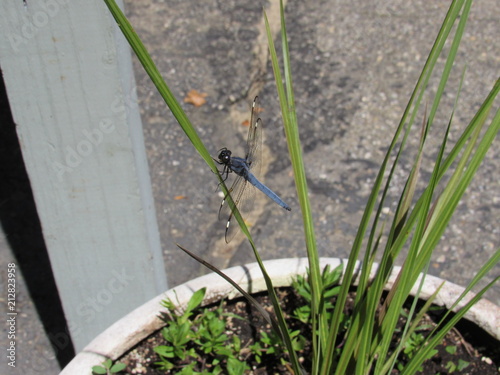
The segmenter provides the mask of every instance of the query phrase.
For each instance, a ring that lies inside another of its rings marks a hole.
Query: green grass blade
[[[441,322],[444,322],[451,313],[456,307],[466,296],[486,275],[488,272],[500,262],[500,249],[497,249],[493,256],[489,258],[477,273],[462,293],[457,299],[448,309],[445,315],[442,317]],[[496,279],[498,280],[498,276]]]
[[[284,126],[289,152],[294,173],[297,192],[303,219],[307,253],[310,273],[309,281],[311,285],[312,297],[311,307],[313,312],[313,327],[320,325],[319,333],[326,332],[326,325],[325,314],[320,314],[322,282],[315,236],[304,165],[300,142],[293,90],[293,83],[290,62],[290,58],[284,13],[283,1],[280,1],[281,38],[285,83],[284,87],[275,50],[266,15],[265,16],[272,62],[277,84],[281,108],[283,114]],[[313,337],[314,348],[313,352],[317,353],[317,345],[316,330],[314,330]],[[326,343],[326,339],[325,335],[319,335],[323,340],[320,348],[325,348]],[[314,367],[312,371],[314,374],[316,370]]]
[[[209,153],[203,144],[196,131],[190,122],[187,116],[165,82],[142,42],[125,16],[114,0],[104,0],[126,39],[137,56],[140,62],[163,98],[180,125],[188,137],[205,161],[211,166],[214,173],[217,169]]]
[[[294,108],[288,104],[282,79],[272,35],[267,16],[264,9],[264,16],[272,64],[278,92],[288,145],[292,160],[292,165],[294,170],[296,185],[298,186],[298,179],[302,174],[305,188],[307,189],[300,145],[300,141],[298,137],[297,122]],[[316,285],[313,290],[313,309],[319,305],[319,291],[322,289]],[[314,277],[315,283],[321,282],[321,276],[319,272],[319,265],[315,267],[310,264],[311,275],[316,273],[319,275]],[[308,205],[307,193],[304,195],[300,194],[301,190],[297,187],[299,195],[299,202],[304,216],[304,211],[303,206],[305,197]],[[298,367],[298,361],[291,347],[287,347],[290,353],[294,355],[292,359],[292,365],[294,368]],[[281,3],[282,29],[284,28],[283,7]],[[309,222],[312,223],[312,216],[309,207]],[[291,82],[291,74],[289,70],[287,79]],[[293,120],[295,124],[295,129],[290,125]],[[317,334],[313,326],[313,336]],[[286,40],[286,31],[282,31],[284,36]],[[313,346],[317,340],[313,337]],[[303,173],[297,165],[297,163],[301,166]],[[308,254],[311,252],[308,249]],[[293,363],[295,359],[296,364]]]
[[[133,28],[123,13],[114,0],[104,0],[104,1],[138,59],[165,102],[178,122],[182,129],[197,151],[211,169],[218,177],[219,183],[225,196],[227,196],[227,202],[231,208],[235,217],[243,232],[249,240],[253,248],[255,247],[249,231],[239,212],[235,207],[232,197],[228,194],[228,190],[210,154],[198,135],[195,129],[189,120],[187,116],[164,80],[145,47]]]
[[[487,99],[481,107],[479,111],[483,115],[474,117],[474,125],[470,127],[473,131],[468,145],[465,149],[459,162],[456,170],[440,197],[428,225],[428,234],[423,245],[424,250],[435,247],[439,241],[460,200],[485,156],[486,153],[494,139],[500,130],[500,110],[498,110],[491,123],[487,129],[472,155],[472,151],[476,144],[476,140],[487,117],[492,102]],[[500,91],[500,86],[498,81],[492,91],[497,95]],[[460,150],[454,149],[455,155],[450,155],[449,160],[455,160]]]
[[[178,244],[176,244],[179,248],[191,257],[209,269],[223,278],[237,290],[256,308],[266,321],[272,328],[277,335],[280,336],[281,332],[279,325],[275,319],[265,310],[263,306],[256,301],[251,295],[242,288],[232,279],[216,267],[212,265],[185,248]]]
[[[461,151],[465,144],[469,139],[472,133],[476,127],[478,122],[483,122],[485,121],[494,102],[499,93],[500,89],[500,77],[494,85],[488,96],[479,110],[476,114],[460,137],[457,141],[453,149],[450,153],[446,160],[444,161],[443,166],[440,172],[440,179],[444,175],[454,161],[456,157]]]
[[[277,318],[281,332],[292,359],[292,364],[295,364],[294,368],[299,369],[298,361],[292,347],[291,340],[288,333],[281,309],[270,278],[265,270],[261,259],[248,229],[234,203],[231,196],[227,196],[228,190],[211,156],[199,137],[196,131],[190,122],[188,118],[166,84],[143,44],[126,18],[120,9],[113,0],[104,0],[110,11],[139,60],[178,122],[181,127],[192,143],[194,147],[218,177],[220,185],[224,193],[227,197],[227,202],[231,208],[235,217],[243,232],[247,237],[254,253],[258,264],[262,271]]]
[[[299,202],[302,212],[305,232],[307,241],[306,246],[309,259],[309,267],[312,279],[317,283],[314,293],[316,299],[319,298],[319,293],[321,282],[321,276],[315,238],[310,201],[309,202],[307,183],[300,142],[297,119],[294,100],[290,61],[284,16],[283,4],[281,2],[281,22],[282,26],[281,30],[284,60],[286,89],[283,82],[271,31],[266,14],[264,14],[273,70],[274,72],[284,125],[285,132],[293,169]]]
[[[399,274],[385,301],[382,309],[379,314],[380,331],[388,333],[382,336],[380,343],[372,342],[373,348],[371,353],[376,353],[380,359],[386,358],[392,339],[392,333],[397,325],[402,307],[416,281],[413,275],[418,276],[423,269],[418,269],[418,273],[415,272],[415,264],[419,256],[427,261],[425,269],[427,269],[430,256],[433,252],[425,253],[420,252],[420,244],[426,229],[428,213],[430,209],[432,198],[437,181],[439,167],[443,158],[447,140],[452,121],[450,118],[435,164],[433,172],[427,188],[422,195],[421,200],[423,203],[414,209],[415,215],[411,216],[415,219],[416,225],[407,257]],[[425,138],[430,126],[429,121],[422,129],[422,137],[418,154],[407,185],[415,184],[413,180],[417,174],[421,160]],[[381,370],[383,366],[387,361],[379,360],[376,365],[376,372]],[[391,251],[391,253],[399,253],[400,247],[395,251]],[[424,280],[422,278],[419,288],[421,287]],[[424,277],[428,271],[424,270]],[[418,292],[415,298],[415,301],[418,297]]]
[[[402,334],[402,338],[399,343],[397,348],[393,352],[387,359],[379,372],[383,374],[390,374],[397,361],[397,357],[404,348],[405,344],[413,333],[416,331],[425,315],[428,311],[444,284],[444,281],[426,301],[412,320],[412,317],[415,313],[418,300],[418,296],[420,293],[420,289],[423,284],[425,277],[422,277],[419,290],[414,298],[413,302],[408,315],[408,319]]]
[[[435,347],[440,343],[446,335],[458,322],[472,306],[478,302],[485,292],[500,280],[500,275],[493,280],[476,295],[445,324],[441,328],[428,342],[426,346],[420,350],[416,354],[405,367],[401,374],[402,375],[411,375],[416,373],[421,365]]]
[[[406,109],[396,133],[395,139],[397,138],[408,118],[408,126],[406,134],[409,134],[409,128],[413,122],[424,92],[425,88],[433,70],[438,57],[451,30],[459,12],[462,7],[463,2],[457,1],[452,3],[431,51],[412,95]],[[386,276],[390,270],[392,259],[396,254],[386,250],[381,267],[379,270],[380,274],[379,285],[372,285],[370,293],[374,293],[371,298],[377,300],[377,294],[381,292]],[[358,252],[364,232],[363,223],[362,223],[351,254]],[[396,245],[402,247],[410,231],[411,226],[407,226],[407,231],[397,239]],[[341,366],[337,368],[337,373],[343,373],[349,360],[349,354],[344,358],[340,358]],[[374,238],[378,213],[375,218],[375,224],[372,228],[372,233],[369,239]],[[419,215],[414,215],[414,220],[420,217],[421,229],[425,219]],[[370,336],[368,330],[366,333],[359,336],[362,340]],[[378,192],[377,180],[374,189],[375,196]],[[392,143],[386,157],[386,159],[394,147]],[[380,171],[385,172],[385,160]],[[367,309],[373,309],[371,303]],[[414,102],[413,112],[410,110]],[[364,215],[363,220],[369,220]],[[371,201],[367,205],[367,210],[371,203]],[[392,176],[392,172],[390,173],[389,180]],[[429,196],[426,197],[427,201],[429,201]],[[366,330],[371,329],[368,326]],[[404,213],[404,209],[400,212]],[[363,293],[363,289],[359,292]]]
[[[287,94],[286,105],[288,109],[288,121],[284,123],[287,142],[292,163],[299,200],[303,216],[307,253],[314,297],[318,299],[322,289],[321,280],[321,271],[319,265],[319,259],[316,244],[312,213],[309,197],[305,169],[300,142],[293,90],[293,86],[290,63],[290,59],[284,14],[283,1],[280,1],[281,11],[281,29],[283,53],[283,58],[286,94]]]

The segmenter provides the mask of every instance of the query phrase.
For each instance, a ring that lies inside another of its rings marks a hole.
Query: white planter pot
[[[59,375],[90,375],[92,366],[98,365],[108,358],[117,359],[142,340],[161,328],[165,324],[158,317],[159,313],[164,310],[160,304],[161,300],[168,298],[177,301],[182,305],[187,303],[194,292],[203,287],[207,287],[204,304],[208,304],[222,297],[232,298],[240,296],[229,283],[216,274],[211,273],[182,284],[156,297],[133,311],[112,325],[98,336],[77,355],[62,371]],[[306,258],[293,258],[265,261],[265,267],[275,287],[288,286],[293,278],[299,274],[305,275],[308,264]],[[488,300],[482,299],[470,309],[465,318],[475,323],[500,341],[500,308]],[[224,270],[227,275],[234,280],[244,289],[250,293],[257,293],[266,289],[265,283],[257,263],[252,263],[247,265],[234,267]],[[435,304],[449,308],[465,289],[447,281],[435,300]],[[428,275],[421,291],[420,298],[424,299],[429,297],[444,280]],[[320,258],[321,270],[328,264],[334,268],[341,264],[347,265],[347,260],[336,258]],[[391,286],[400,268],[395,266],[386,288]],[[461,303],[458,308],[464,304],[472,297],[472,295]]]

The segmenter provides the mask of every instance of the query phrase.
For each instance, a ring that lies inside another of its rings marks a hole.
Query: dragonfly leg
[[[218,183],[216,190],[221,186],[220,185],[228,179],[228,176],[231,171],[225,164],[222,173],[220,170],[219,172],[222,178],[222,182]]]

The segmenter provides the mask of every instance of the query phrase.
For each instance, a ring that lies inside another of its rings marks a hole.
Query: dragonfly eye
[[[221,162],[225,164],[226,164],[230,161],[231,155],[231,151],[226,149],[223,149],[220,153],[218,157]]]

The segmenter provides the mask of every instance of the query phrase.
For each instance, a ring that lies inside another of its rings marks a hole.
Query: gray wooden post
[[[91,339],[117,319],[167,288],[140,120],[135,94],[135,85],[129,48],[102,0],[77,1],[57,0],[29,1],[0,1],[0,62],[27,170],[31,183],[50,259],[72,339],[77,351],[81,350]]]

